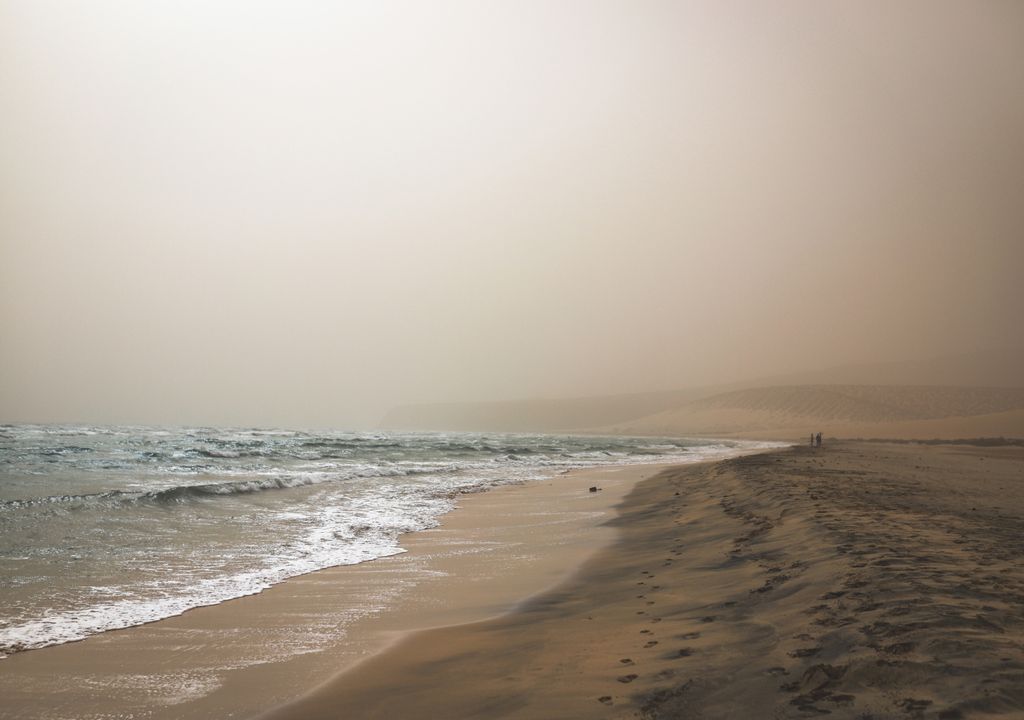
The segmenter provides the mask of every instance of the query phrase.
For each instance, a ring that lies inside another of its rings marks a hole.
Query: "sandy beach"
[[[403,538],[406,554],[300,576],[262,593],[79,642],[21,653],[0,661],[0,718],[92,719],[107,718],[259,718],[265,720],[368,718],[802,718],[822,714],[843,718],[933,718],[1024,717],[1024,536],[1024,446],[826,440],[823,448],[800,446],[693,465],[619,467],[570,472],[547,480],[465,496],[440,527]]]
[[[0,0],[0,720],[795,720],[825,716],[850,720],[1024,718],[1024,0],[572,2],[172,2]]]
[[[704,465],[669,469],[636,485],[611,524],[619,533],[616,543],[585,562],[573,578],[501,617],[414,633],[300,701],[262,716],[266,720],[333,718],[800,718],[823,714],[841,718],[929,718],[1024,717],[1024,535],[1024,448],[825,441],[823,449],[800,447]]]
[[[638,481],[658,473],[660,466],[636,465],[573,471],[542,481],[506,486],[460,497],[457,510],[445,516],[440,527],[402,537],[405,553],[361,564],[336,567],[293,578],[262,593],[190,611],[180,616],[91,637],[83,641],[18,653],[0,660],[0,719],[73,720],[124,718],[247,718],[304,694],[411,632],[446,625],[461,625],[510,613],[524,598],[560,584],[588,557],[615,538],[615,531],[605,523],[616,515],[614,509]]]

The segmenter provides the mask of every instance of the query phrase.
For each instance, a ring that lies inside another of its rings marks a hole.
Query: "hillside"
[[[655,392],[587,397],[405,405],[392,409],[380,423],[383,429],[418,430],[471,430],[509,432],[554,432],[585,429],[652,434],[761,435],[782,429],[789,433],[825,424],[855,434],[870,434],[872,424],[882,423],[878,433],[913,433],[915,437],[950,437],[957,429],[978,434],[1024,434],[1024,425],[1012,415],[1022,409],[1019,399],[1024,383],[1024,350],[1002,349],[911,361],[837,366],[816,371],[768,377],[724,385]],[[951,418],[974,418],[958,425]]]
[[[803,385],[752,388],[699,398],[675,408],[632,421],[603,427],[594,430],[626,434],[802,438],[814,431],[846,437],[937,438],[996,436],[1024,437],[1024,388],[1012,388],[891,385]]]
[[[392,409],[381,422],[382,429],[403,430],[483,430],[499,432],[553,432],[625,422],[679,407],[689,401],[708,394],[709,390],[679,390],[669,392],[575,398],[405,405]]]
[[[765,377],[745,384],[746,388],[782,385],[886,385],[997,387],[1024,387],[1024,349],[1002,348],[898,362],[882,362],[839,365],[820,370]]]

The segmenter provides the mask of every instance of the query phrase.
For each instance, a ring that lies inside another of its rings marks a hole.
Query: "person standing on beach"
[[[815,434],[812,432],[810,436],[810,443],[811,447],[815,447]]]
[[[816,447],[821,447],[822,437],[822,436],[821,432],[818,432],[816,436]]]

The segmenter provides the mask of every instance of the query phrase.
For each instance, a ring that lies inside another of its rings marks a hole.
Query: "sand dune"
[[[1024,386],[1024,348],[1005,348],[995,350],[979,351],[899,362],[882,362],[839,365],[817,371],[785,374],[747,383],[748,387],[762,386],[818,384],[843,385],[921,385],[944,386],[1011,387]]]
[[[814,430],[845,437],[942,438],[1001,435],[1024,436],[1024,388],[947,387],[943,386],[802,385],[753,388],[718,394],[690,401],[679,407],[626,423],[621,423],[599,429],[610,432],[644,434],[750,436],[762,435],[800,437]]]
[[[404,430],[452,430],[514,432],[555,432],[628,421],[678,407],[688,401],[716,391],[707,389],[691,389],[674,391],[573,398],[529,399],[502,401],[404,405],[392,409],[381,422],[381,428]]]
[[[584,431],[617,434],[715,436],[721,437],[798,438],[817,430],[832,436],[898,438],[1024,437],[1024,387],[980,387],[958,386],[817,384],[813,385],[777,385],[720,391],[708,388],[685,391],[573,399],[405,406],[391,412],[383,425],[390,428],[438,430],[485,430],[515,432]]]
[[[635,426],[638,432],[678,434],[761,434],[782,428],[802,428],[807,423],[860,423],[862,427],[843,429],[871,435],[869,423],[903,423],[951,418],[991,418],[960,425],[948,422],[941,426],[901,426],[899,431],[940,433],[933,437],[962,437],[966,435],[1022,433],[1024,425],[1017,417],[999,417],[1024,409],[1024,351],[1006,349],[900,362],[852,364],[797,374],[780,375],[725,384],[667,391],[570,398],[548,398],[407,405],[394,408],[382,419],[381,428],[411,430],[483,430],[513,432],[555,432],[597,427],[614,431],[616,427]],[[878,431],[889,438],[900,436],[887,433],[892,427]]]
[[[822,419],[874,422],[988,414],[1024,408],[1024,389],[960,387],[835,385],[758,388],[723,394],[697,400],[688,405],[696,409],[729,407],[766,410]]]
[[[706,388],[682,391],[572,399],[418,405],[396,408],[384,421],[385,428],[436,430],[485,430],[515,432],[545,432],[578,431],[619,434],[800,439],[813,431],[841,437],[915,438],[1024,437],[1024,387],[987,387],[926,385],[790,384],[722,389]]]

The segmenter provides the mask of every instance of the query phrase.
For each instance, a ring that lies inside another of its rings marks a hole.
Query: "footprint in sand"
[[[808,648],[803,648],[797,649],[788,653],[789,656],[796,658],[812,657],[821,652],[822,648],[820,647],[812,647]]]
[[[899,704],[907,713],[919,713],[932,704],[931,700],[922,699],[904,698]]]
[[[883,648],[882,651],[889,654],[898,655],[906,654],[912,652],[916,647],[916,643],[912,642],[903,642],[890,645]]]
[[[644,648],[649,648],[655,646],[659,644],[659,641],[653,640],[646,642],[644,646]]]
[[[602,704],[611,705],[613,704],[612,697],[610,696],[603,696],[598,698],[598,702],[601,702]]]
[[[629,674],[622,676],[618,677],[617,680],[622,683],[630,683],[639,677],[637,674]]]

